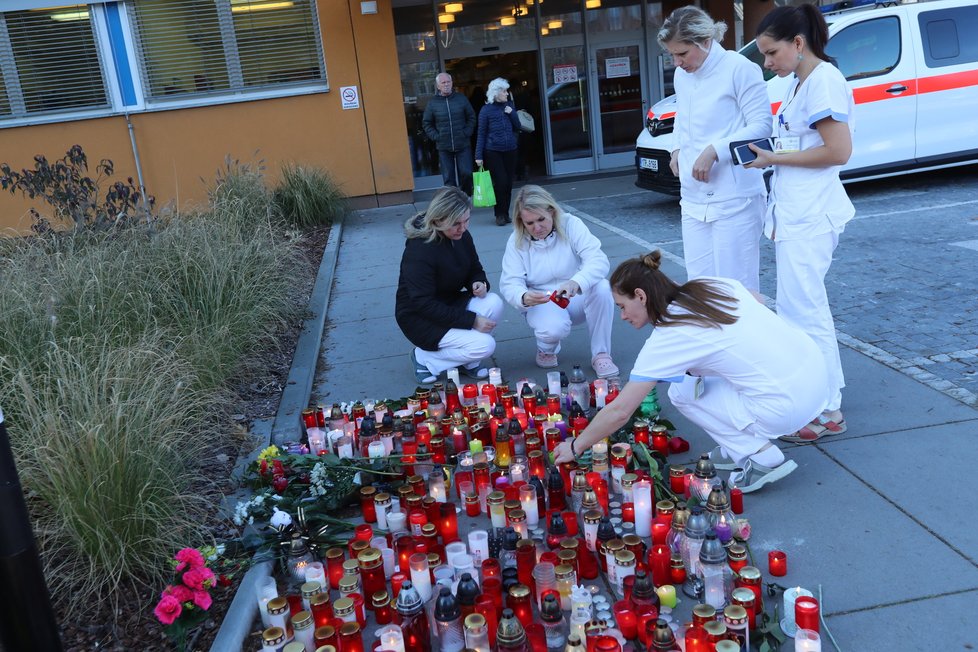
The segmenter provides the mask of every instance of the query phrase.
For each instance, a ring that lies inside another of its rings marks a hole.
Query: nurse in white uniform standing
[[[685,416],[706,431],[719,446],[709,455],[718,469],[736,469],[729,480],[748,493],[789,475],[798,465],[787,459],[773,441],[781,435],[798,430],[820,412],[826,400],[827,376],[818,347],[806,334],[791,326],[759,302],[741,283],[732,279],[704,278],[677,285],[659,270],[661,255],[658,251],[622,263],[611,276],[612,293],[623,319],[636,328],[654,327],[632,368],[630,379],[617,398],[600,411],[579,437],[560,443],[555,451],[556,462],[569,462],[624,425],[658,381],[671,383],[668,395],[674,406]]]
[[[830,310],[824,280],[841,233],[855,212],[838,174],[852,152],[853,100],[845,78],[824,53],[829,31],[820,10],[811,4],[777,7],[765,16],[758,27],[756,44],[765,57],[765,67],[782,77],[794,74],[794,79],[778,111],[774,153],[757,150],[758,158],[746,167],[757,169],[773,165],[775,169],[764,231],[775,243],[777,263],[777,313],[787,321],[805,331],[819,345],[828,373],[829,398],[820,415],[798,432],[781,438],[794,443],[811,443],[826,435],[846,431],[846,425],[841,409],[841,391],[845,384],[832,314]]]
[[[765,193],[761,170],[747,170],[731,161],[730,142],[766,138],[772,135],[771,108],[761,68],[737,52],[725,50],[719,43],[728,27],[722,22],[715,22],[701,9],[689,5],[673,11],[658,33],[659,44],[672,55],[676,68],[674,79],[677,102],[675,125],[676,148],[672,153],[670,168],[680,179],[684,259],[688,278],[718,276],[737,279],[750,290],[757,291],[759,284],[759,244],[765,205]]]

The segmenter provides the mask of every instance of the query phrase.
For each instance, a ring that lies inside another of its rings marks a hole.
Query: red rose
[[[181,585],[174,586],[168,586],[162,595],[168,595],[175,598],[181,603],[193,601],[193,593],[187,586]]]
[[[211,587],[214,583],[215,577],[214,572],[205,567],[191,570],[184,573],[182,579],[184,584],[195,591],[207,589]]]
[[[202,610],[208,610],[212,603],[212,598],[206,590],[193,591],[193,603]]]
[[[689,451],[690,447],[689,443],[681,437],[675,436],[672,436],[668,442],[668,446],[670,453],[680,453]]]
[[[165,625],[170,625],[179,617],[182,612],[182,606],[181,601],[171,595],[164,595],[154,609],[154,613],[160,622]]]
[[[273,488],[278,494],[282,494],[288,486],[288,480],[283,476],[276,476],[272,483]]]
[[[232,583],[230,578],[223,574],[219,575],[217,580],[218,584],[223,587],[229,587]]]
[[[178,572],[189,566],[190,569],[203,568],[206,564],[201,552],[194,548],[184,548],[175,555],[175,559],[179,562],[174,569]]]
[[[277,460],[273,460],[273,475],[278,476],[285,476],[285,470],[283,464],[281,460],[275,459]]]
[[[263,459],[260,462],[260,474],[263,478],[268,475],[268,464],[267,460]]]

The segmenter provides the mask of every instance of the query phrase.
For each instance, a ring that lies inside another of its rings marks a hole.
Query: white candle
[[[391,506],[390,504],[382,506],[375,502],[375,512],[377,517],[378,527],[383,530],[389,529],[388,516],[390,514]]]
[[[337,456],[341,458],[353,458],[353,447],[352,438],[346,435],[344,435],[336,442]]]
[[[415,588],[418,592],[423,602],[427,602],[431,598],[432,592],[432,587],[429,567],[426,554],[422,553],[416,553],[409,558],[411,580]]]
[[[473,530],[468,535],[468,543],[475,563],[481,567],[482,562],[488,558],[489,549],[488,548],[488,532],[485,530]]]
[[[384,443],[380,441],[376,441],[370,443],[368,447],[368,456],[370,459],[383,457],[386,455],[386,451]]]
[[[516,484],[517,482],[526,481],[526,467],[522,464],[514,463],[510,465],[510,478],[511,484]]]
[[[502,380],[501,369],[497,367],[489,368],[489,383],[495,386],[502,384]]]
[[[405,652],[403,633],[399,625],[393,624],[383,626],[374,633],[380,641],[380,650],[387,652]]]
[[[326,450],[326,435],[325,431],[317,427],[307,429],[307,434],[309,445],[310,453],[317,456]]]
[[[651,534],[652,506],[651,492],[651,483],[647,480],[643,479],[634,483],[633,488],[633,499],[635,510],[635,533],[641,537],[649,537]]]
[[[600,378],[594,381],[594,390],[595,404],[596,408],[601,408],[605,407],[608,390],[608,380]]]
[[[387,540],[385,536],[377,536],[370,539],[370,547],[381,551],[389,547]]]
[[[447,500],[445,484],[443,475],[438,475],[432,474],[429,484],[429,495],[440,503],[446,503]]]
[[[337,429],[331,430],[327,433],[328,448],[328,452],[335,453],[338,440],[344,436],[344,433],[342,429]]]
[[[382,555],[385,577],[388,581],[394,573],[398,570],[396,552],[392,549],[388,547],[380,549]]]
[[[549,394],[559,396],[561,393],[560,372],[548,372],[547,374],[548,390]]]
[[[387,523],[390,531],[395,532],[406,531],[406,514],[399,512],[394,512],[387,515]]]
[[[812,630],[804,629],[798,629],[794,637],[795,645],[795,652],[821,652],[821,646],[820,637],[818,633]]]
[[[484,410],[488,413],[491,409],[491,401],[490,396],[481,394],[476,397],[476,404],[478,408]]]
[[[535,486],[529,485],[522,485],[519,490],[521,507],[526,514],[526,519],[527,525],[531,528],[537,527],[539,520],[539,512]]]
[[[270,600],[278,596],[276,581],[274,577],[267,577],[256,585],[256,597],[262,622],[265,628],[270,627],[270,621],[267,610],[267,605]]]
[[[321,562],[311,562],[305,567],[305,582],[315,582],[319,583],[320,587],[326,589],[328,588],[326,577],[323,565]]]
[[[462,384],[460,380],[459,371],[457,367],[452,368],[446,371],[447,378],[453,382],[456,386],[460,388]]]

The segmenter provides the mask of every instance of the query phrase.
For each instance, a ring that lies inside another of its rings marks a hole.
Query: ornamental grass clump
[[[273,228],[271,195],[249,175],[220,178],[213,209],[105,232],[55,233],[3,242],[0,252],[0,404],[5,412],[22,482],[26,490],[51,591],[68,614],[78,618],[127,595],[120,587],[160,587],[168,556],[189,543],[209,543],[205,524],[220,496],[200,474],[215,447],[238,436],[223,424],[228,385],[252,363],[247,356],[270,344],[277,329],[301,316],[290,289],[308,271],[293,244]]]
[[[330,224],[347,210],[346,198],[337,184],[328,173],[318,168],[290,165],[283,168],[281,182],[273,191],[274,201],[280,215],[289,224],[298,228],[308,228]]]

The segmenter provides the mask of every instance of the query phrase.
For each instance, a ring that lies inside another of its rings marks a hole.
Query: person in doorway
[[[681,413],[708,433],[718,446],[709,455],[718,469],[731,470],[730,483],[749,493],[790,474],[798,466],[773,443],[779,436],[796,430],[818,414],[825,400],[827,375],[818,347],[806,334],[793,327],[765,307],[739,281],[714,277],[692,280],[679,286],[660,271],[661,251],[623,262],[611,276],[610,285],[622,319],[639,329],[652,325],[652,330],[636,360],[629,380],[616,399],[605,407],[576,439],[565,440],[555,448],[555,463],[569,462],[623,426],[658,382],[669,382],[669,400]]]
[[[486,93],[486,104],[479,113],[475,159],[476,165],[482,166],[484,162],[490,173],[492,180],[496,203],[494,208],[496,224],[500,226],[510,223],[509,210],[517,158],[518,136],[520,126],[514,104],[509,98],[509,84],[504,78],[496,78],[490,83]]]
[[[617,377],[619,371],[611,356],[611,338],[614,304],[606,276],[611,265],[598,240],[579,217],[563,212],[552,195],[537,185],[526,185],[518,191],[513,201],[512,216],[515,231],[508,240],[502,263],[500,290],[505,300],[520,311],[535,334],[537,346],[536,365],[546,369],[557,367],[561,341],[567,337],[573,324],[586,321],[590,335],[592,367],[599,378]],[[558,305],[557,300],[568,300],[567,306]]]
[[[423,128],[427,136],[436,144],[444,185],[460,187],[471,197],[472,191],[472,166],[471,139],[476,123],[475,113],[466,97],[454,90],[452,76],[443,71],[435,77],[437,92],[428,102],[423,117]]]
[[[409,219],[404,226],[407,239],[401,261],[394,317],[402,332],[415,347],[410,354],[417,383],[430,385],[446,370],[457,366],[463,374],[478,379],[488,378],[488,371],[481,361],[494,353],[495,343],[492,333],[505,305],[499,295],[489,292],[489,284],[468,228],[472,200],[460,188],[446,187],[438,191],[425,211]]]
[[[764,66],[782,77],[795,77],[777,113],[776,143],[778,154],[750,146],[759,156],[748,168],[775,167],[764,228],[775,244],[777,275],[777,312],[784,319],[807,333],[819,346],[828,374],[829,397],[820,414],[808,425],[781,439],[796,443],[811,443],[826,435],[844,432],[847,427],[841,409],[842,388],[845,384],[837,339],[824,281],[844,227],[856,212],[838,176],[851,154],[854,103],[844,76],[830,61],[824,50],[829,37],[826,23],[818,8],[810,4],[774,8],[758,26],[756,44],[765,58]]]
[[[773,131],[767,91],[761,69],[739,53],[726,50],[719,44],[728,26],[722,22],[716,22],[700,8],[686,6],[672,12],[658,33],[659,44],[672,56],[676,66],[674,81],[677,102],[675,131],[676,143],[670,162],[671,171],[680,178],[683,249],[688,278],[719,276],[737,279],[752,292],[759,290],[759,246],[765,203],[765,190],[761,171],[745,169],[732,161],[729,146],[731,142],[769,137]]]

